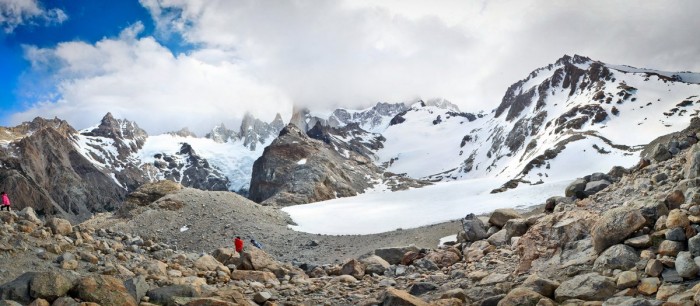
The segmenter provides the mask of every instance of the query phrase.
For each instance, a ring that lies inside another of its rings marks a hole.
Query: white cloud
[[[93,45],[72,41],[47,49],[28,48],[26,53],[36,71],[49,71],[55,78],[59,102],[46,102],[16,116],[17,121],[35,115],[67,117],[79,108],[102,114],[109,111],[137,121],[151,132],[177,129],[183,126],[207,128],[217,122],[235,120],[248,110],[258,114],[272,114],[277,111],[288,112],[294,103],[325,109],[341,106],[352,107],[367,106],[378,101],[398,102],[418,98],[444,97],[468,111],[489,110],[497,106],[507,87],[538,67],[545,66],[565,54],[579,54],[610,63],[668,70],[700,70],[696,57],[700,52],[700,41],[695,38],[695,29],[700,28],[700,20],[694,14],[700,10],[700,1],[679,1],[670,6],[665,1],[651,0],[640,6],[636,1],[585,1],[503,0],[481,1],[438,0],[434,1],[400,0],[277,1],[273,0],[139,0],[150,12],[157,26],[159,38],[176,34],[197,48],[188,54],[173,55],[154,38],[137,36],[142,29],[137,25],[124,31],[120,37],[103,40]]]
[[[5,33],[12,33],[16,27],[26,23],[40,21],[47,25],[59,24],[68,19],[67,13],[57,8],[47,10],[41,6],[38,0],[0,0],[0,25],[3,29]]]
[[[218,58],[212,63],[213,52],[202,50],[186,55],[175,56],[151,37],[136,38],[143,25],[138,24],[124,30],[118,38],[104,39],[92,45],[82,42],[65,42],[53,48],[43,49],[29,46],[25,52],[35,70],[51,69],[60,96],[56,101],[46,100],[21,113],[14,114],[11,121],[18,122],[29,120],[35,116],[58,117],[67,120],[78,128],[84,128],[96,123],[108,111],[118,117],[133,120],[150,133],[158,133],[175,130],[187,126],[201,133],[221,122],[230,123],[240,119],[246,110],[270,121],[277,111],[287,113],[291,112],[291,103],[275,89],[260,83],[246,74],[240,65]]]

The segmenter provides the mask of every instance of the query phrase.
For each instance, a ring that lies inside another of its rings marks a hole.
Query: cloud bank
[[[336,1],[212,0],[141,0],[142,5],[148,9],[157,27],[157,37],[141,36],[142,25],[135,25],[125,30],[119,37],[107,38],[93,44],[66,42],[51,48],[26,47],[26,55],[35,72],[49,74],[54,90],[27,110],[12,117],[14,122],[30,119],[34,116],[58,116],[81,128],[97,122],[106,111],[136,121],[151,134],[188,126],[199,133],[220,122],[233,126],[247,111],[270,120],[277,111],[289,117],[293,103],[327,111],[335,107],[365,107],[379,101],[396,102],[424,98],[444,97],[468,111],[491,110],[497,106],[507,87],[538,67],[545,66],[565,54],[579,54],[610,63],[665,70],[700,70],[696,57],[700,52],[700,43],[693,34],[700,24],[694,13],[700,11],[700,1],[678,1],[672,6],[664,1],[647,1],[643,6],[633,1],[599,1],[555,2],[539,0],[519,1],[444,1],[390,0],[379,2],[367,0]],[[195,47],[187,53],[175,54],[159,43],[159,38],[176,35]]]

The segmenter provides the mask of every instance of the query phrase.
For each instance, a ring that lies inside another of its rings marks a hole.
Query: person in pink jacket
[[[0,194],[2,197],[2,204],[0,207],[0,211],[1,211],[6,208],[9,212],[10,210],[10,201],[8,196],[4,191],[0,193]]]

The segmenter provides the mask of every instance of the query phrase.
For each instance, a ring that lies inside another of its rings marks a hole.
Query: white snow
[[[183,225],[180,229],[180,232],[184,232],[190,229],[189,228],[186,224],[184,227]]]
[[[295,164],[300,165],[305,165],[307,161],[307,159],[305,158],[300,160]]]
[[[443,237],[440,239],[439,240],[438,247],[443,245],[448,242],[456,242],[457,240],[457,234],[453,234],[455,235],[451,235],[444,237]]]
[[[549,197],[562,194],[570,180],[561,181],[531,186],[524,186],[506,192],[494,194],[488,192],[498,186],[504,182],[492,179],[474,179],[442,183],[422,188],[396,192],[379,192],[362,194],[357,196],[283,208],[298,225],[291,227],[296,230],[309,233],[341,235],[348,234],[369,234],[390,231],[400,228],[413,228],[462,218],[469,213],[481,214],[500,208],[522,208],[543,203]]]

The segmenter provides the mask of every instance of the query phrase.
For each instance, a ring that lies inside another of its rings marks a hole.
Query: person
[[[8,196],[4,191],[0,193],[0,194],[2,197],[2,204],[0,207],[0,211],[1,211],[6,208],[8,212],[9,210],[10,212],[10,201]]]
[[[258,248],[258,249],[262,249],[263,248],[262,244],[255,240],[256,239],[251,239],[250,241],[252,245]]]
[[[244,241],[242,240],[240,236],[237,236],[234,240],[235,251],[239,253],[241,253],[243,250],[244,245]]]

